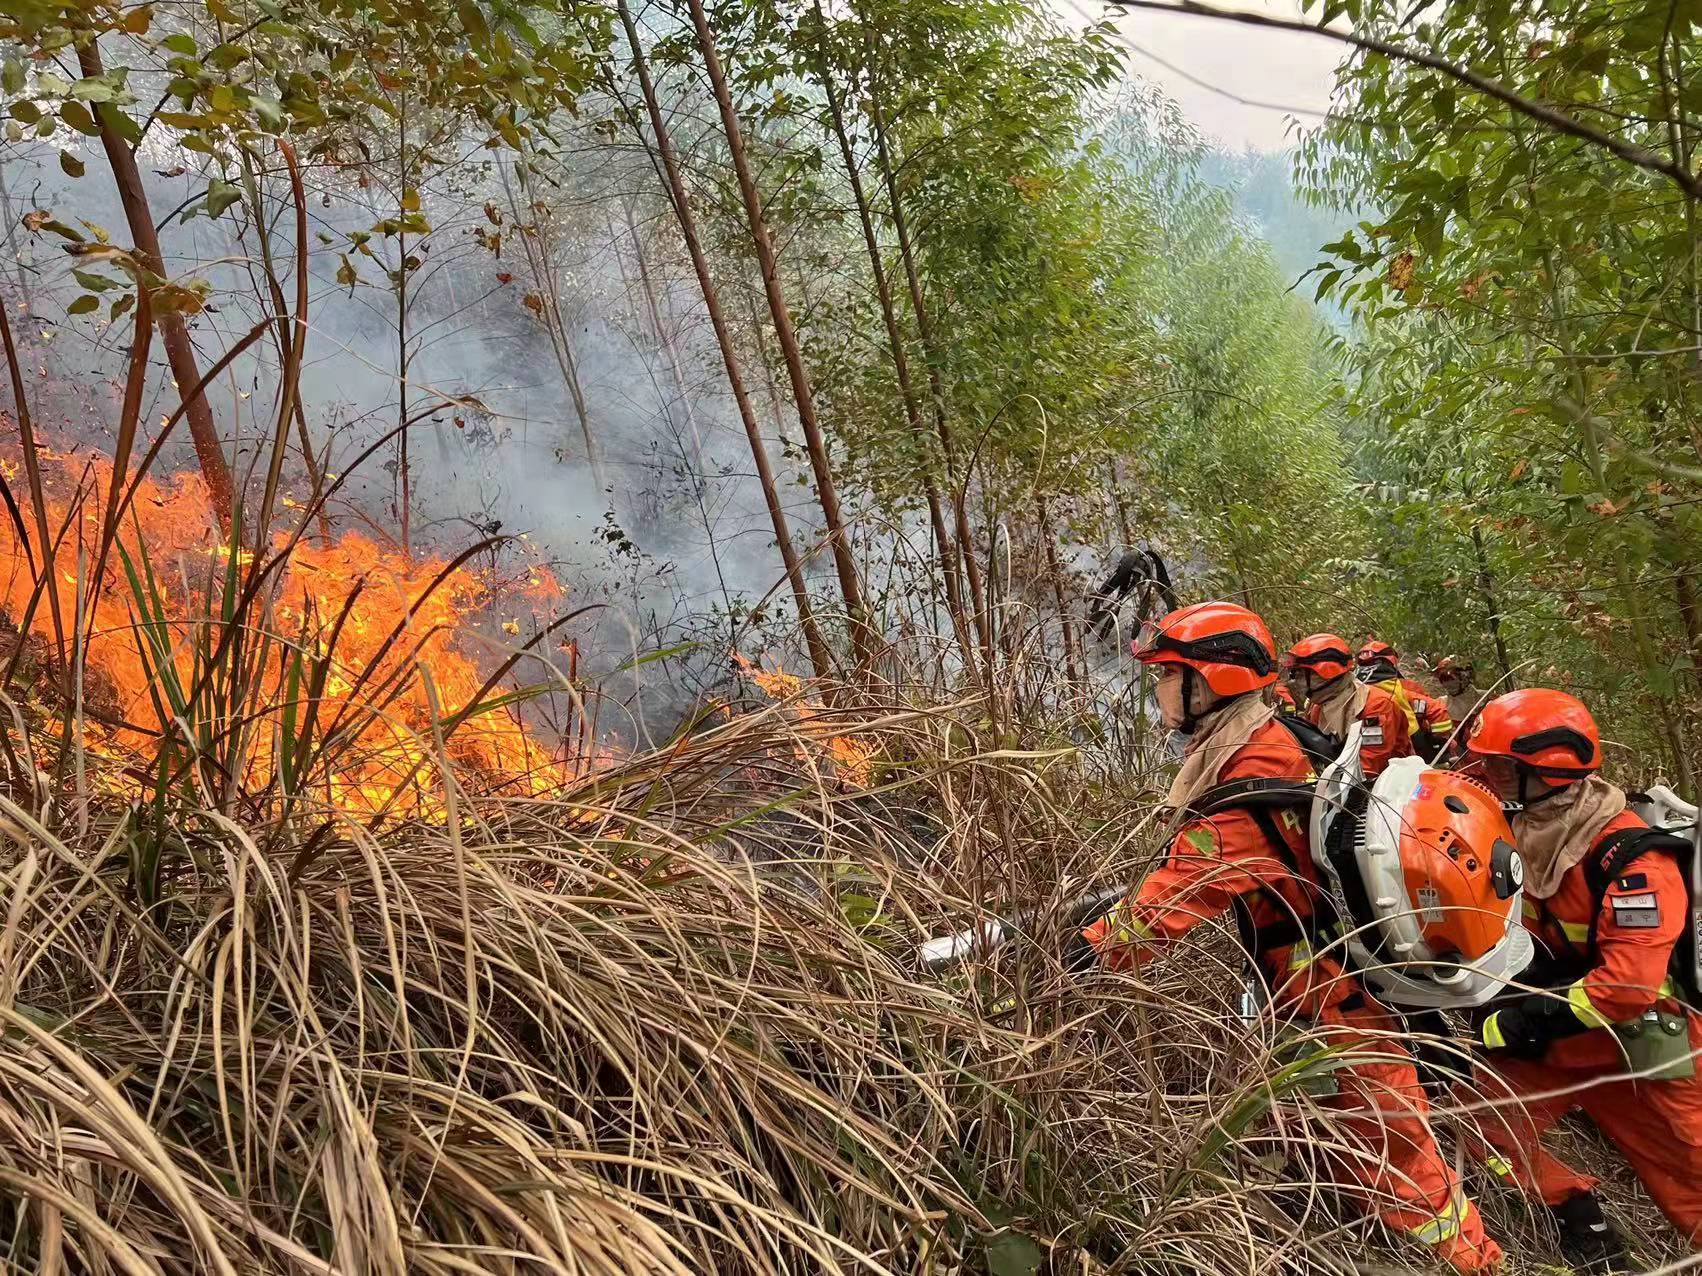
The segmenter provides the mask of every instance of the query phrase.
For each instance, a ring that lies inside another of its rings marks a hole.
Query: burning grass
[[[922,690],[826,689],[744,663],[766,707],[707,718],[664,748],[592,768],[544,748],[511,711],[514,699],[451,643],[490,588],[461,563],[415,565],[358,539],[221,553],[190,484],[142,489],[110,556],[71,549],[100,526],[95,483],[56,482],[82,663],[45,663],[54,694],[0,701],[0,1028],[0,1244],[11,1270],[147,1273],[923,1273],[936,1274],[1335,1272],[1387,1248],[1320,1185],[1327,1155],[1352,1155],[1291,1064],[1294,1040],[1236,1018],[1237,961],[1209,940],[1134,978],[1067,974],[1056,928],[997,961],[936,978],[919,969],[914,948],[996,901],[1069,900],[1088,882],[1137,875],[1155,843],[1150,741],[1105,736],[1078,750],[1079,722],[1047,723],[1043,688],[1021,715],[1004,693],[996,729],[977,705],[938,705]],[[44,644],[59,633],[18,564],[29,556],[16,539],[5,605]],[[1526,1218],[1505,1211],[1498,1231],[1531,1258],[1547,1254]]]
[[[327,541],[275,533],[264,558],[219,532],[202,480],[190,474],[138,479],[109,547],[103,543],[113,468],[103,456],[38,449],[53,544],[55,594],[47,597],[38,585],[41,546],[29,544],[24,520],[0,518],[0,610],[63,670],[60,637],[80,665],[81,742],[112,758],[143,763],[146,783],[164,740],[182,745],[175,763],[218,758],[208,787],[390,818],[443,814],[432,785],[416,782],[429,767],[433,719],[449,725],[447,748],[467,776],[499,781],[507,793],[551,793],[585,768],[585,756],[544,743],[513,710],[514,695],[495,695],[484,670],[516,642],[492,638],[481,653],[466,646],[479,621],[523,610],[535,617],[558,610],[564,590],[544,568],[524,561],[502,573],[474,570],[469,560],[415,559],[354,531]],[[134,767],[101,771],[127,794],[138,790]],[[0,460],[13,479],[20,467]]]
[[[734,719],[536,798],[474,798],[447,752],[432,756],[446,818],[376,830],[349,812],[314,846],[298,828],[253,826],[187,803],[156,828],[149,805],[98,804],[86,832],[35,778],[55,768],[10,733],[11,774],[0,810],[7,907],[0,943],[0,1181],[10,1270],[123,1272],[1038,1273],[1336,1272],[1388,1249],[1316,1185],[1330,1126],[1299,1086],[1279,1086],[1275,1037],[1236,1022],[1232,959],[1209,943],[1136,979],[1065,976],[1045,938],[1004,964],[931,979],[914,966],[913,942],[962,918],[975,898],[1067,898],[1077,879],[1142,862],[1152,791],[1138,775],[1110,791],[1068,752],[982,750],[972,714],[889,704],[834,726],[869,750],[872,786],[852,791],[811,762],[817,736],[782,705]],[[1547,1253],[1515,1212],[1498,1229],[1533,1257]],[[144,893],[139,847],[170,845]]]

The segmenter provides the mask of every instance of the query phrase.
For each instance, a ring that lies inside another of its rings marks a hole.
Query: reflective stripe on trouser
[[[1428,1121],[1428,1104],[1410,1057],[1390,1043],[1365,1036],[1344,1026],[1329,1033],[1331,1044],[1347,1047],[1353,1062],[1339,1071],[1340,1093],[1323,1102],[1337,1114],[1340,1150],[1329,1157],[1335,1177],[1390,1228],[1435,1248],[1440,1256],[1462,1272],[1492,1271],[1500,1261],[1502,1251],[1484,1232],[1480,1212],[1470,1207],[1456,1174],[1441,1155]]]
[[[1541,1144],[1542,1135],[1570,1110],[1581,1107],[1605,1137],[1621,1151],[1651,1196],[1678,1231],[1702,1249],[1702,1074],[1681,1080],[1632,1082],[1605,1079],[1578,1089],[1592,1074],[1586,1070],[1556,1068],[1537,1062],[1497,1058],[1494,1067],[1514,1094],[1527,1097],[1520,1106],[1501,1107],[1480,1117],[1481,1132],[1511,1171],[1511,1178],[1526,1192],[1554,1206],[1577,1192],[1595,1188],[1597,1180],[1570,1167]],[[1483,1098],[1505,1098],[1504,1088],[1482,1075],[1480,1082]]]

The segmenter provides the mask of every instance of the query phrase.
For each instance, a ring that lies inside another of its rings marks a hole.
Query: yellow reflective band
[[[1485,1046],[1490,1049],[1496,1049],[1505,1048],[1507,1043],[1501,1028],[1499,1017],[1500,1012],[1495,1012],[1485,1021],[1482,1032],[1482,1039]]]
[[[1139,940],[1150,940],[1154,938],[1154,932],[1145,924],[1135,917],[1129,901],[1125,898],[1112,912],[1110,919],[1115,928],[1115,940],[1118,944],[1125,945],[1133,944]]]
[[[1567,999],[1577,1019],[1588,1028],[1602,1028],[1610,1026],[1611,1022],[1595,1008],[1589,997],[1584,981],[1580,980],[1568,989]]]
[[[1521,911],[1523,917],[1534,920],[1540,916],[1539,910],[1536,904],[1528,897],[1521,898]]]
[[[1297,972],[1306,968],[1315,962],[1317,958],[1307,941],[1301,940],[1292,946],[1289,952],[1288,959],[1291,972]]]
[[[1505,1179],[1510,1179],[1513,1175],[1513,1168],[1510,1162],[1498,1155],[1491,1155],[1485,1160],[1485,1165],[1493,1174]]]
[[[1408,1229],[1409,1234],[1423,1244],[1435,1246],[1451,1239],[1458,1235],[1471,1207],[1462,1190],[1457,1188],[1447,1208],[1430,1220]]]
[[[1560,925],[1565,937],[1570,941],[1581,943],[1587,942],[1591,927],[1587,924],[1572,923],[1562,921]]]

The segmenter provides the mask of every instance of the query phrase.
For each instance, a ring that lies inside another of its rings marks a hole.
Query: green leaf
[[[17,57],[7,57],[0,67],[0,85],[9,96],[21,93],[25,87],[27,74],[25,64]]]
[[[118,282],[93,272],[73,268],[72,272],[73,276],[81,286],[92,292],[99,292],[120,286]]]
[[[165,49],[183,56],[192,57],[197,53],[197,45],[193,36],[183,32],[178,32],[166,37],[161,43]]]
[[[84,175],[85,169],[84,163],[68,151],[60,151],[59,156],[59,163],[62,170],[69,176],[73,178],[80,178]]]
[[[477,4],[469,0],[458,0],[456,8],[462,25],[468,36],[477,46],[489,43],[490,33],[484,17]]]
[[[136,304],[136,297],[134,293],[127,293],[115,301],[110,308],[110,317],[114,322],[129,311]]]
[[[76,316],[90,313],[97,309],[100,303],[97,297],[89,294],[83,294],[73,300],[67,308],[67,313]]]
[[[269,131],[281,132],[285,125],[285,116],[281,102],[270,97],[255,96],[251,102],[256,118],[263,128]]]
[[[220,179],[214,179],[209,187],[205,203],[207,215],[215,219],[241,199],[241,190],[237,185]]]
[[[986,1249],[986,1262],[989,1276],[1034,1276],[1040,1270],[1044,1257],[1039,1247],[1031,1237],[1019,1232],[1007,1230],[1000,1233],[989,1242]]]
[[[58,115],[69,127],[87,136],[96,136],[99,132],[98,126],[88,108],[80,102],[66,101],[59,107]]]

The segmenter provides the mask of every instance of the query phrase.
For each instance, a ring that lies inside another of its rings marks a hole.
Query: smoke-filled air
[[[1702,7],[1587,0],[1214,4],[1145,0],[0,0],[0,1255],[13,1273],[511,1276],[1310,1276],[1345,1272],[1680,1273],[1702,1249],[1702,837],[1695,803],[1702,721],[1702,109],[1694,62]]]

